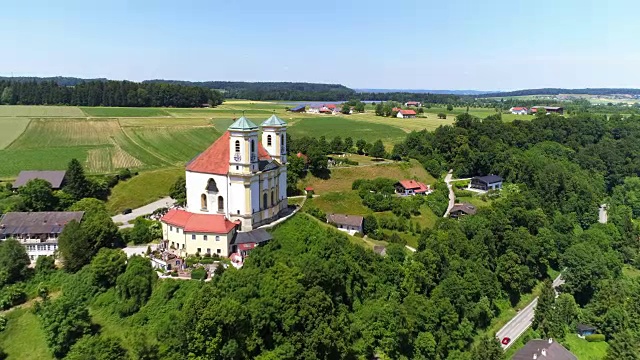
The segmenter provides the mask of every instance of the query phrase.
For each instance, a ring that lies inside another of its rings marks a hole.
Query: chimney
[[[533,360],[536,360],[537,358],[537,354],[534,353],[533,356]]]
[[[551,338],[549,338],[548,341],[549,344],[552,344],[553,343],[553,339]]]
[[[541,354],[542,356],[546,357],[547,353],[546,354],[546,349],[542,349]]]

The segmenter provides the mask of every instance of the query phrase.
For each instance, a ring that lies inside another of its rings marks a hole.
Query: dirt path
[[[446,175],[444,180],[447,185],[449,192],[449,202],[448,207],[443,217],[448,217],[450,212],[453,207],[455,203],[455,194],[453,190],[452,183],[452,171],[454,170],[450,170],[447,175]]]

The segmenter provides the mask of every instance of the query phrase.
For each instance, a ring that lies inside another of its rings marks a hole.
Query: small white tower
[[[263,133],[262,134],[262,144],[272,158],[282,165],[286,164],[287,161],[286,156],[287,151],[286,148],[286,129],[287,123],[275,115],[272,115],[269,119],[265,120],[261,125]]]
[[[251,174],[258,171],[258,126],[243,116],[231,125],[228,129],[230,135],[229,148],[230,146],[229,173],[245,175]]]

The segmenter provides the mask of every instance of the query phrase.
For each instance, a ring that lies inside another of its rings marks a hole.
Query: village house
[[[488,175],[486,176],[477,176],[472,178],[469,187],[473,189],[481,190],[485,191],[502,189],[503,178],[497,175]]]
[[[405,105],[407,107],[411,106],[416,107],[420,107],[423,105],[419,102],[415,101],[408,101],[410,102],[406,102]]]
[[[356,215],[332,214],[327,214],[327,222],[336,226],[338,230],[346,232],[353,236],[356,232],[363,233],[363,217]]]
[[[577,360],[577,357],[563,346],[551,339],[547,340],[539,339],[531,340],[512,357],[512,360],[543,360],[547,359],[552,360]]]
[[[523,115],[527,115],[529,112],[528,108],[524,107],[513,107],[508,110],[512,113],[510,114]]]
[[[432,191],[429,185],[413,180],[402,180],[395,184],[396,192],[397,193],[403,196],[410,196],[419,194],[420,195],[429,195]]]
[[[456,203],[452,208],[449,214],[450,219],[451,218],[455,218],[455,219],[468,215],[474,215],[477,211],[476,207],[468,203]]]
[[[186,209],[173,208],[161,218],[163,237],[167,247],[177,250],[182,257],[195,254],[214,254],[226,257],[238,248],[237,236],[274,221],[281,217],[288,207],[286,192],[287,183],[286,154],[286,123],[276,116],[272,116],[261,124],[262,142],[258,139],[260,128],[244,116],[236,120],[221,137],[202,153],[186,165]]]
[[[294,112],[298,113],[305,112],[306,108],[306,106],[304,105],[300,105],[295,107],[287,110],[290,112]]]
[[[13,189],[15,190],[22,186],[26,185],[28,181],[36,179],[40,179],[45,180],[50,183],[53,190],[60,190],[65,184],[66,171],[21,171],[17,179],[13,184]]]
[[[530,113],[537,113],[541,108],[545,111],[547,115],[552,113],[556,113],[562,116],[564,111],[563,107],[559,107],[539,106],[535,106],[530,109]]]
[[[399,110],[397,114],[397,117],[400,118],[415,118],[416,116],[416,111],[414,110]]]
[[[58,239],[66,224],[73,220],[81,222],[85,212],[10,212],[0,217],[0,240],[4,241],[10,238],[14,238],[24,246],[32,263],[36,261],[39,256],[53,256],[58,247]]]

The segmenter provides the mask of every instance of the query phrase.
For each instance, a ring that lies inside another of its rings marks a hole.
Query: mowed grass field
[[[107,209],[112,213],[118,213],[125,209],[139,207],[152,202],[168,195],[170,188],[180,176],[184,176],[184,168],[179,167],[166,169],[143,172],[129,180],[119,183],[113,188],[107,204]]]
[[[6,117],[0,117],[0,129],[3,129],[0,133],[0,150],[8,146],[25,131],[31,120],[28,118]]]
[[[29,309],[18,309],[9,312],[7,315],[7,326],[5,330],[0,333],[0,346],[8,355],[7,359],[24,360],[31,360],[36,359],[43,360],[54,359],[47,346],[44,331],[42,330],[40,322],[36,315]]]

